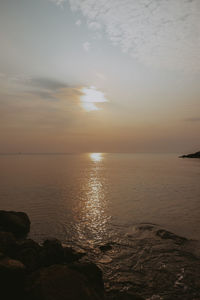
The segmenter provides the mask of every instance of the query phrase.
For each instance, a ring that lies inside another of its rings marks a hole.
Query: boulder
[[[27,235],[30,230],[30,222],[29,218],[26,213],[22,212],[6,211],[0,210],[0,230],[13,233],[16,237],[23,237]]]
[[[59,264],[64,262],[64,250],[60,241],[56,239],[49,239],[44,241],[43,246],[40,252],[40,258],[42,267],[43,266],[49,266],[55,264]]]
[[[16,240],[13,234],[8,232],[4,232],[0,231],[0,252],[1,252],[7,255],[12,257],[15,253],[17,248]]]
[[[0,258],[0,287],[1,285],[0,292],[0,299],[4,300],[17,299],[21,299],[23,295],[24,284],[25,280],[25,266],[20,261],[9,258],[4,256]]]
[[[77,271],[85,276],[91,284],[93,288],[96,292],[99,296],[100,294],[102,298],[103,296],[104,290],[104,286],[102,270],[95,264],[91,262],[87,262],[85,263],[75,263],[72,265],[71,266],[72,269]]]
[[[39,268],[41,263],[40,260],[40,256],[41,246],[31,239],[24,239],[26,240],[18,241],[17,246],[17,250],[15,256],[15,257],[23,263],[28,271],[34,271]]]
[[[67,263],[71,263],[77,261],[83,257],[83,256],[87,254],[83,251],[81,252],[80,250],[79,252],[74,249],[71,247],[64,245],[62,245],[64,250],[64,262]]]
[[[49,267],[41,269],[33,274],[29,279],[29,284],[27,288],[27,299],[34,300],[103,300],[103,290],[100,295],[93,287],[93,283],[83,274],[65,265],[54,265]]]

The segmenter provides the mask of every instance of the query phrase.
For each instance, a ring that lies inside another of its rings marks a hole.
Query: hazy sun
[[[80,98],[82,107],[87,111],[93,111],[101,109],[95,104],[106,102],[108,101],[105,97],[103,92],[97,90],[95,87],[92,86],[88,88],[84,87],[81,90],[81,91],[83,94]]]
[[[100,153],[90,153],[89,155],[91,160],[94,162],[98,162],[102,160],[103,156],[102,155],[104,154]]]

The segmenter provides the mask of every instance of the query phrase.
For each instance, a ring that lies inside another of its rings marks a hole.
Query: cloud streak
[[[199,52],[200,46],[200,37],[199,33],[200,29],[200,0],[167,0],[142,0],[138,1],[128,0],[120,1],[122,0],[69,0],[72,11],[81,11],[83,15],[87,20],[88,27],[97,33],[103,28],[107,36],[114,45],[120,46],[123,52],[127,52],[135,59],[145,64],[172,69],[192,71],[200,71],[200,56]]]
[[[200,122],[200,117],[193,117],[185,119],[186,122],[196,122],[194,123],[199,122]]]

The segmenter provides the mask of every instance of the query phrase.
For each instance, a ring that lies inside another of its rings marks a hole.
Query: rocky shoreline
[[[29,300],[112,300],[159,300],[187,299],[200,300],[200,266],[199,249],[195,241],[190,241],[158,227],[152,224],[139,224],[120,241],[116,239],[108,243],[87,251],[64,245],[57,239],[47,239],[41,245],[26,236],[30,229],[30,219],[25,213],[0,211],[0,298],[4,300],[16,299]]]

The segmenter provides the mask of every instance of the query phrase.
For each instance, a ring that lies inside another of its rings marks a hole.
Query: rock
[[[26,213],[22,212],[6,211],[0,210],[0,230],[13,233],[16,237],[23,237],[27,235],[30,230],[30,222],[29,218]]]
[[[146,299],[134,293],[124,292],[119,292],[117,293],[113,293],[112,295],[112,293],[106,297],[106,300],[144,300]]]
[[[88,281],[90,282],[92,286],[95,290],[97,294],[101,295],[102,298],[104,293],[104,288],[103,275],[101,269],[95,264],[91,262],[87,262],[89,263],[75,263],[70,267],[87,277]]]
[[[156,235],[163,239],[170,239],[175,241],[176,243],[181,244],[187,241],[187,239],[183,237],[179,236],[168,231],[163,229],[160,229],[156,231]]]
[[[200,151],[198,151],[198,152],[190,154],[180,156],[180,158],[200,158]]]
[[[0,231],[0,252],[1,252],[7,255],[12,257],[15,254],[17,246],[15,237],[14,237],[12,233],[6,232],[4,232]]]
[[[107,251],[112,250],[112,247],[110,243],[109,243],[99,246],[99,248],[102,252],[106,252]]]
[[[20,261],[12,259],[8,257],[4,257],[0,259],[0,287],[1,285],[0,293],[0,297],[2,300],[13,299],[21,299],[23,294],[24,283],[25,277],[25,267]]]
[[[34,300],[100,300],[104,299],[102,295],[103,295],[103,290],[100,295],[93,287],[93,283],[82,273],[78,272],[77,270],[71,269],[67,266],[63,265],[54,265],[49,267],[41,269],[33,274],[29,279],[29,285],[27,289],[27,299]]]
[[[41,246],[34,241],[30,239],[26,239],[19,242],[18,242],[17,246],[18,244],[17,254],[16,252],[15,258],[19,259],[26,267],[28,271],[33,271],[39,268],[40,266],[41,261],[40,260],[40,256]]]
[[[67,263],[71,263],[77,261],[82,258],[85,254],[84,252],[79,252],[75,251],[72,247],[69,247],[64,245],[63,247],[64,253],[64,262]]]
[[[112,262],[112,258],[106,255],[103,255],[99,260],[98,258],[98,263],[105,264],[111,263]]]
[[[55,264],[63,263],[64,261],[64,250],[60,241],[56,239],[49,239],[44,241],[43,246],[40,253],[41,264],[44,266],[49,266]]]

